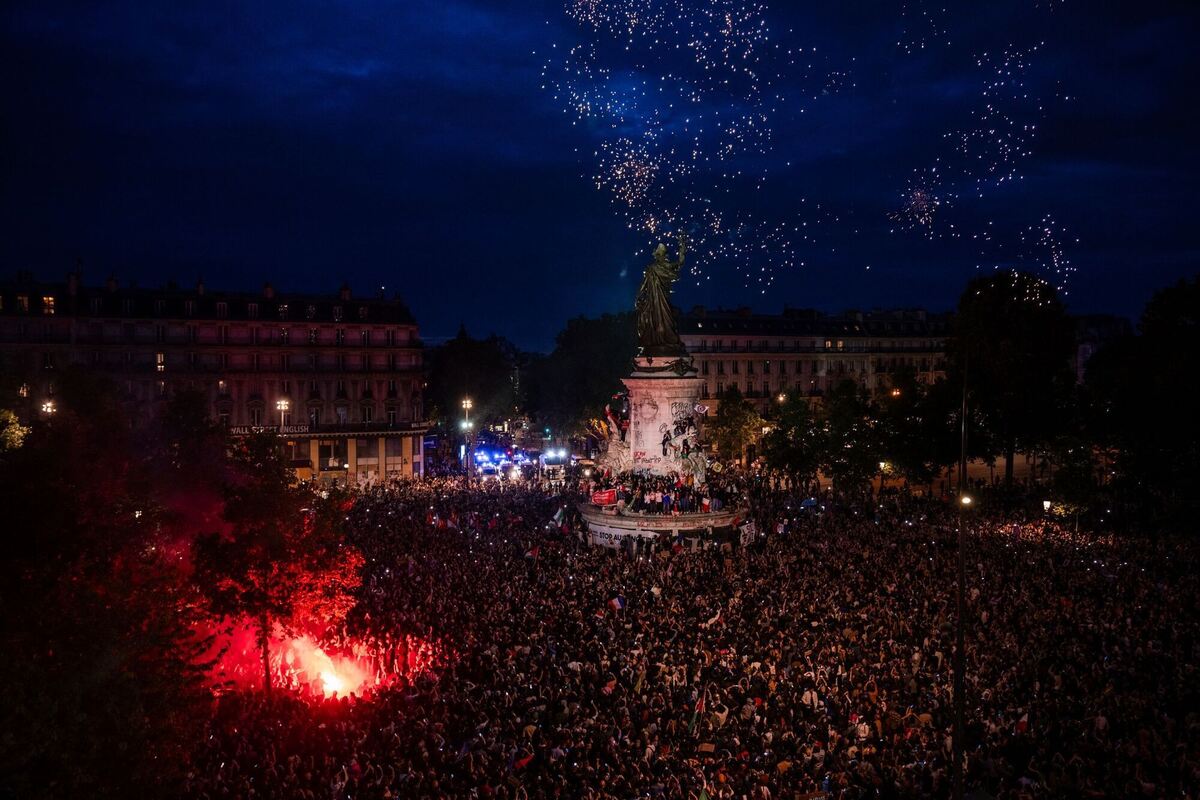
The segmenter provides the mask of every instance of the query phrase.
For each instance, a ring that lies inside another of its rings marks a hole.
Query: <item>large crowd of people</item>
[[[938,502],[898,496],[860,508],[800,506],[801,496],[746,479],[736,488],[757,517],[760,534],[745,547],[684,547],[670,540],[637,557],[581,544],[565,498],[531,486],[495,483],[468,486],[447,477],[361,492],[349,514],[350,538],[367,560],[356,606],[334,635],[338,641],[419,641],[442,657],[361,696],[324,697],[319,693],[241,691],[218,697],[207,737],[193,757],[187,794],[196,798],[833,798],[948,797],[951,787],[956,525],[969,524],[966,595],[965,773],[968,790],[994,798],[1193,797],[1200,793],[1200,629],[1195,608],[1200,572],[1195,544],[1080,533],[1040,519],[964,518]]]

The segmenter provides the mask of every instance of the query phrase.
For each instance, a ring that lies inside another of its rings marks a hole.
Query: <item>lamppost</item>
[[[469,418],[470,411],[473,406],[473,401],[469,398],[464,398],[461,402],[461,406],[464,412],[464,418],[461,425],[466,441],[466,451],[464,461],[467,482],[470,482],[473,465],[473,437],[472,432],[473,424]]]
[[[964,368],[960,427],[959,497],[961,514],[957,528],[957,543],[956,642],[954,662],[954,697],[953,759],[954,799],[962,800],[964,793],[964,749],[965,635],[964,590],[965,576],[966,514],[973,502],[967,486],[967,451],[968,421],[967,366],[969,362],[964,357]]]
[[[281,427],[288,425],[288,417],[290,406],[290,401],[284,397],[276,401],[276,407],[279,414],[279,423]]]
[[[53,415],[56,411],[56,404],[54,400],[47,400],[41,404],[41,410],[44,414]]]

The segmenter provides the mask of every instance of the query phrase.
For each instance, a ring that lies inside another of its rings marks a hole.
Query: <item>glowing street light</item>
[[[963,494],[960,499],[961,506],[967,507],[973,503],[973,498],[967,494]]]
[[[780,404],[786,401],[786,394],[781,392],[777,396],[777,400]]]
[[[901,397],[901,390],[898,388],[893,388],[890,392],[891,397],[896,398]]]
[[[56,404],[54,400],[48,400],[42,403],[41,408],[42,412],[46,414],[54,414],[56,411]]]

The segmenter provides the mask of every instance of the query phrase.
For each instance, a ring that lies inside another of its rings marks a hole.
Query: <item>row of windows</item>
[[[902,365],[907,365],[922,371],[929,371],[932,363],[936,369],[938,363],[927,358],[876,359],[872,362],[864,361],[792,361],[777,361],[773,368],[771,360],[757,362],[749,360],[715,361],[704,360],[700,362],[701,375],[710,375],[714,370],[716,375],[738,375],[743,367],[747,375],[761,374],[768,375],[774,372],[781,375],[787,374],[789,362],[793,365],[792,372],[797,375],[805,374],[805,364],[808,364],[808,374],[818,375],[820,364],[824,363],[829,371],[865,370],[868,363],[873,363],[875,371],[884,372],[893,370]],[[710,365],[715,364],[715,369]]]
[[[46,315],[54,315],[56,308],[56,296],[44,294],[41,298],[41,312]],[[15,296],[16,310],[22,313],[30,313],[30,294],[19,294]],[[290,319],[292,312],[292,304],[282,301],[275,306],[274,311],[280,320]],[[89,311],[94,315],[101,315],[105,310],[104,298],[94,297],[89,300]],[[256,302],[249,302],[245,304],[246,317],[252,319],[258,319],[260,315],[260,304]],[[230,304],[226,301],[216,301],[215,306],[215,315],[219,318],[229,317]],[[316,319],[318,315],[318,306],[314,304],[303,304],[302,309],[303,319]],[[196,315],[197,301],[191,299],[183,301],[183,312],[185,316],[191,317]],[[135,310],[135,301],[131,298],[121,299],[121,314],[132,315]],[[157,299],[153,301],[155,315],[165,316],[168,310],[167,301],[163,299]],[[346,318],[346,311],[343,305],[336,305],[331,308],[333,321],[339,322]],[[360,305],[356,310],[358,320],[367,320],[370,315],[370,306]],[[0,311],[3,311],[3,296],[0,294]]]
[[[845,339],[831,339],[804,341],[797,339],[791,340],[790,347],[785,340],[778,340],[774,350],[780,352],[791,352],[811,351],[820,349],[832,351],[875,349],[885,350],[894,349],[933,349],[942,347],[939,342],[926,340],[918,342],[910,341],[875,341],[864,338],[850,340],[849,349]],[[708,339],[701,339],[698,344],[692,348],[694,352],[748,352],[772,350],[769,340],[758,340],[757,347],[753,341],[745,340],[743,349],[741,340],[715,340],[710,348]]]
[[[49,295],[41,296],[41,310],[44,315],[51,316],[55,314],[56,304],[55,306],[56,297]],[[30,309],[30,295],[26,294],[19,294],[15,296],[16,306],[16,310],[21,313],[29,313]],[[0,311],[4,311],[4,297],[0,294]]]
[[[237,370],[242,369],[253,371],[289,371],[300,369],[315,371],[324,369],[342,372],[355,371],[371,372],[384,370],[393,372],[417,367],[417,358],[410,356],[399,356],[394,353],[387,354],[386,363],[371,359],[364,355],[352,361],[343,354],[323,358],[314,353],[302,362],[294,361],[289,354],[269,355],[264,359],[260,353],[240,354],[232,358],[229,353],[206,354],[187,352],[185,366],[177,354],[159,351],[153,354],[154,371],[161,373],[173,368]],[[108,359],[103,351],[92,351],[87,358],[92,367],[119,366],[129,369],[147,365],[145,358],[127,350],[121,353],[119,361]],[[54,352],[42,352],[39,361],[43,370],[54,370],[58,365],[58,358]]]
[[[281,395],[280,399],[276,401],[277,406],[282,403],[281,411],[290,408],[292,389],[292,383],[289,379],[280,382],[279,390]],[[321,381],[302,381],[297,384],[299,389],[303,390],[307,389],[307,399],[314,400],[321,398]],[[347,398],[347,384],[345,380],[340,379],[333,382],[334,393],[336,398]],[[394,398],[399,396],[401,385],[398,381],[391,379],[386,382],[386,391],[389,398]],[[228,380],[222,379],[217,382],[217,391],[219,396],[225,398],[230,397],[230,386]],[[253,385],[248,393],[252,396],[262,396],[261,386]],[[362,395],[364,399],[370,398],[373,392],[368,382],[364,387]],[[407,381],[402,385],[406,392],[409,388],[409,385]]]

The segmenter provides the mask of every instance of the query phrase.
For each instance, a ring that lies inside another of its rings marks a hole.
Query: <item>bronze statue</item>
[[[674,261],[668,260],[666,246],[660,243],[654,253],[654,261],[646,267],[644,278],[637,296],[635,306],[638,340],[641,357],[686,357],[687,351],[679,337],[670,298],[672,284],[678,277],[684,261],[687,247],[686,236],[679,234],[678,258]]]

